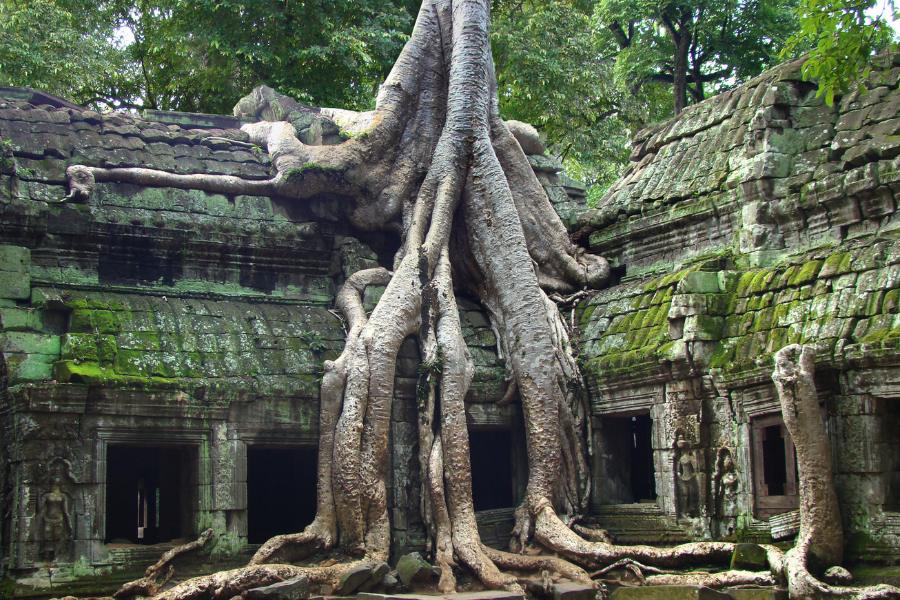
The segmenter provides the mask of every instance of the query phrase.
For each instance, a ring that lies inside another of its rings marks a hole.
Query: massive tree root
[[[156,594],[158,599],[227,598],[259,586],[302,574],[314,583],[336,588],[347,569],[388,560],[390,536],[386,483],[389,470],[388,437],[397,353],[406,337],[415,336],[424,357],[419,384],[419,458],[423,485],[422,510],[430,536],[433,561],[440,568],[439,590],[450,591],[456,587],[455,568],[466,567],[486,588],[518,590],[535,576],[544,583],[561,579],[590,582],[582,567],[594,569],[624,559],[665,567],[728,561],[734,545],[709,541],[670,548],[616,546],[590,531],[593,542],[575,533],[561,517],[584,512],[590,480],[583,445],[586,412],[565,325],[548,293],[567,294],[603,284],[610,274],[606,261],[574,246],[533,172],[521,148],[499,116],[488,33],[490,4],[485,0],[425,0],[410,39],[380,91],[375,111],[362,114],[320,109],[351,135],[338,145],[318,146],[301,143],[290,120],[308,109],[265,87],[239,102],[235,113],[261,120],[243,127],[253,143],[267,148],[277,174],[271,180],[250,182],[231,177],[174,174],[145,169],[105,169],[81,166],[70,167],[70,200],[87,199],[96,181],[125,181],[137,184],[194,188],[230,194],[266,194],[297,202],[326,193],[346,197],[346,219],[359,229],[395,232],[401,241],[391,272],[380,268],[352,274],[339,293],[336,304],[349,325],[344,351],[336,361],[326,363],[321,393],[317,518],[305,531],[268,540],[245,568],[193,579]],[[520,552],[534,545],[559,557],[504,553],[481,545],[475,521],[464,402],[473,373],[455,302],[459,292],[475,297],[488,310],[524,413],[529,475],[525,496],[517,510],[512,546]],[[292,564],[329,549],[346,559],[336,565],[299,567]],[[361,298],[367,285],[387,286],[370,316],[363,310]],[[772,574],[735,574],[706,579],[729,583],[771,581]],[[771,551],[775,575],[781,574],[781,554]],[[663,578],[670,583],[680,576],[660,573],[645,579]],[[681,580],[695,583],[700,577],[690,573]]]
[[[183,556],[203,549],[215,535],[213,529],[206,529],[198,538],[192,541],[175,547],[165,552],[156,563],[147,567],[143,578],[124,584],[114,595],[118,598],[129,598],[135,596],[152,596],[157,594],[161,589],[173,576],[175,572],[173,562]]]
[[[791,598],[900,598],[900,589],[887,585],[858,588],[828,585],[819,580],[810,572],[810,567],[819,572],[832,565],[839,565],[843,556],[843,525],[834,483],[831,454],[823,413],[819,405],[814,382],[814,349],[810,346],[790,345],[777,352],[775,358],[775,369],[772,375],[781,404],[784,421],[796,448],[800,490],[800,528],[795,545],[784,556],[784,566]]]

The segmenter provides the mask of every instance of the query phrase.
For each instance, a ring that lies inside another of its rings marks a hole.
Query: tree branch
[[[621,49],[624,49],[629,47],[631,43],[631,37],[624,30],[618,21],[614,21],[608,26]]]
[[[731,73],[731,68],[724,68],[717,71],[701,75],[699,80],[704,83],[715,81],[727,76]],[[673,83],[674,79],[672,73],[656,73],[649,76],[649,80],[665,83]]]
[[[668,14],[663,13],[659,16],[664,26],[669,33],[672,39],[676,46],[680,43],[681,33],[677,30],[675,25],[672,21]]]

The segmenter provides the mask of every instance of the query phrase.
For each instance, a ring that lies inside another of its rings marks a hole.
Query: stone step
[[[652,502],[640,502],[636,503],[612,504],[604,504],[597,506],[592,510],[591,514],[599,516],[604,515],[613,515],[632,514],[655,515],[663,516],[664,514],[661,508],[656,504]]]
[[[744,589],[732,589],[726,590],[729,596],[735,600],[788,600],[788,595],[787,591],[783,589],[761,588],[748,588]]]
[[[742,588],[722,590],[717,591],[707,587],[686,585],[680,586],[657,586],[623,587],[617,588],[611,595],[611,600],[788,600],[787,590],[772,588]]]
[[[626,504],[622,505],[608,505],[600,507],[588,518],[585,524],[591,527],[607,530],[617,543],[663,545],[685,542],[691,539],[687,530],[661,511],[655,504]]]
[[[682,585],[665,586],[618,587],[611,595],[611,600],[731,600],[731,596],[725,593],[717,591],[706,587]]]
[[[357,600],[524,600],[524,594],[497,590],[487,590],[483,591],[466,592],[438,595],[407,593],[390,594],[376,593],[361,593],[356,595]]]

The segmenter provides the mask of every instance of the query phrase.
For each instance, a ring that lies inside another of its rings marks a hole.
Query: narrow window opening
[[[752,419],[753,475],[757,517],[762,518],[796,509],[799,505],[798,490],[799,478],[796,463],[796,451],[780,415],[772,415]]]
[[[894,512],[900,512],[900,444],[897,433],[900,429],[900,402],[883,400],[885,407],[883,414],[883,433],[882,437],[885,456],[886,473],[887,483],[884,510]]]
[[[196,448],[187,446],[166,446],[162,447],[111,445],[107,448],[106,543],[152,544],[186,538],[193,534],[193,501],[196,484],[197,460]]]
[[[316,494],[317,448],[313,446],[282,447],[258,447],[250,446],[247,451],[248,542],[253,543],[262,543],[275,535],[300,532],[314,519],[316,508]]]
[[[785,447],[785,443],[782,433],[782,427],[775,425],[763,428],[763,463],[764,479],[767,490],[767,495],[784,495],[787,481],[787,471]]]
[[[514,505],[513,491],[514,487],[512,472],[512,438],[510,430],[495,430],[470,431],[469,436],[472,473],[472,490],[474,506],[476,511],[510,507]]]

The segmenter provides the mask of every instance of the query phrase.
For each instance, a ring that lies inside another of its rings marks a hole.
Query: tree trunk
[[[673,68],[673,85],[674,107],[674,114],[677,115],[685,108],[687,100],[688,85],[688,65],[689,53],[691,42],[691,30],[687,27],[683,26],[679,31],[679,35],[675,42],[675,52]]]
[[[824,415],[820,407],[814,382],[815,354],[812,346],[789,345],[775,354],[775,369],[772,376],[780,400],[784,422],[796,448],[800,502],[800,529],[794,547],[785,554],[784,565],[791,599],[846,598],[900,598],[900,590],[891,586],[882,585],[863,588],[831,586],[819,581],[809,570],[823,572],[827,567],[840,564],[843,554],[843,531],[841,513],[834,484],[831,450],[826,428]]]
[[[843,533],[841,515],[834,484],[831,449],[814,382],[814,349],[809,346],[792,345],[781,349],[775,356],[775,370],[772,375],[780,399],[784,423],[796,448],[800,503],[800,529],[797,545],[806,547],[808,552],[823,568],[841,563],[843,551]]]

